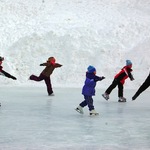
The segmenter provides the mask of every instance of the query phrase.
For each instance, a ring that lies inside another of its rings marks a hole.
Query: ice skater
[[[3,70],[3,68],[2,64],[4,60],[4,59],[5,58],[0,56],[0,75],[2,75],[8,78],[10,78],[14,80],[17,80],[17,78],[7,72]]]
[[[47,62],[40,64],[40,66],[46,66],[45,68],[38,77],[34,75],[32,75],[28,78],[31,80],[37,81],[41,81],[44,80],[46,85],[48,94],[49,96],[53,96],[54,95],[51,82],[51,78],[50,77],[53,72],[55,68],[61,67],[62,65],[58,63],[56,63],[56,61],[54,57],[49,57],[47,61]]]
[[[132,98],[132,100],[134,100],[144,91],[150,86],[150,72],[148,76],[146,79],[143,83],[139,88]]]
[[[103,77],[96,76],[96,71],[95,67],[91,66],[90,65],[87,69],[85,82],[83,87],[82,89],[82,93],[84,96],[84,98],[85,100],[81,102],[77,108],[75,110],[80,113],[83,114],[83,108],[86,106],[88,106],[89,110],[89,114],[92,116],[93,115],[97,115],[99,114],[95,111],[93,103],[93,98],[91,97],[95,95],[95,89],[97,80],[98,81],[100,81],[106,78],[102,76]]]
[[[4,60],[4,59],[5,58],[0,56],[0,75],[5,76],[5,77],[13,79],[13,80],[17,80],[18,79],[7,72],[3,70],[3,68],[2,64]],[[1,107],[1,102],[0,105]]]
[[[109,99],[109,95],[116,86],[118,86],[118,95],[119,99],[118,102],[126,102],[126,98],[123,97],[123,89],[125,81],[128,77],[129,77],[131,81],[134,80],[132,73],[131,75],[132,69],[131,70],[132,66],[132,62],[130,60],[126,60],[126,66],[123,67],[120,72],[116,75],[115,75],[114,79],[112,83],[107,89],[104,94],[101,95],[107,100]]]

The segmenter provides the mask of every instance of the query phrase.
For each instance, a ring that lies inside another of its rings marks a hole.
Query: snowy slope
[[[0,32],[1,30],[0,39],[0,55],[4,56],[5,60],[3,64],[5,70],[16,76],[18,80],[14,81],[0,76],[0,81],[2,85],[31,85],[34,83],[28,80],[29,75],[33,73],[37,75],[42,71],[43,67],[39,66],[39,64],[46,61],[49,56],[55,56],[59,63],[63,64],[63,68],[55,70],[52,76],[52,81],[55,86],[82,86],[84,79],[86,69],[89,64],[94,65],[97,69],[97,74],[106,76],[106,80],[101,82],[97,87],[107,87],[111,82],[114,76],[124,65],[126,59],[131,59],[133,62],[134,75],[136,80],[133,82],[127,82],[127,88],[137,88],[143,81],[149,73],[150,63],[149,57],[150,51],[150,2],[146,0],[94,0],[90,1],[82,0],[55,0],[51,1],[45,0],[35,0],[37,1],[29,0],[24,1],[16,0],[1,0],[0,3]],[[39,83],[38,85],[43,85],[43,83]]]

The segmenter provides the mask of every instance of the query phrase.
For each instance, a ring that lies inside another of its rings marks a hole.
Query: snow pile
[[[97,74],[106,76],[106,80],[97,85],[102,88],[108,86],[112,81],[114,76],[125,64],[125,59],[131,59],[133,62],[134,75],[136,80],[133,82],[127,82],[127,88],[137,88],[144,80],[148,74],[150,69],[150,60],[148,59],[150,52],[150,3],[146,0],[112,0],[111,2],[108,0],[94,0],[90,1],[80,0],[60,0],[62,1],[55,0],[51,1],[45,0],[40,0],[32,1],[28,0],[24,1],[14,0],[9,1],[7,0],[3,1],[0,1],[0,8],[1,12],[0,17],[1,20],[0,25],[1,34],[0,35],[1,42],[0,43],[0,55],[4,56],[5,60],[3,64],[5,70],[16,76],[18,80],[14,81],[0,76],[0,81],[2,85],[31,85],[34,83],[28,80],[29,75],[34,74],[39,75],[44,68],[38,65],[41,63],[45,62],[49,56],[54,56],[59,63],[63,64],[63,67],[55,70],[52,76],[52,81],[55,86],[75,86],[79,87],[82,86],[84,81],[86,68],[90,65],[94,65],[97,69]],[[43,83],[39,83],[38,85],[43,85]]]

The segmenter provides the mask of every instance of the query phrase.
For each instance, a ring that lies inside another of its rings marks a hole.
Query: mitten
[[[103,77],[102,75],[101,80],[105,79],[104,75]]]

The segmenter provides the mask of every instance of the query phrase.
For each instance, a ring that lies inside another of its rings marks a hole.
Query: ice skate
[[[100,114],[98,113],[97,113],[94,109],[90,111],[89,114],[91,116],[95,116]]]
[[[85,113],[83,111],[83,107],[82,107],[79,105],[75,110],[81,114]]]
[[[126,102],[126,98],[122,97],[119,97],[118,103],[119,102]]]
[[[48,96],[54,96],[54,93],[50,93],[52,94],[48,94]]]
[[[109,94],[105,93],[101,95],[107,100],[109,99]]]
[[[132,98],[132,100],[135,100],[137,97],[136,93]]]

